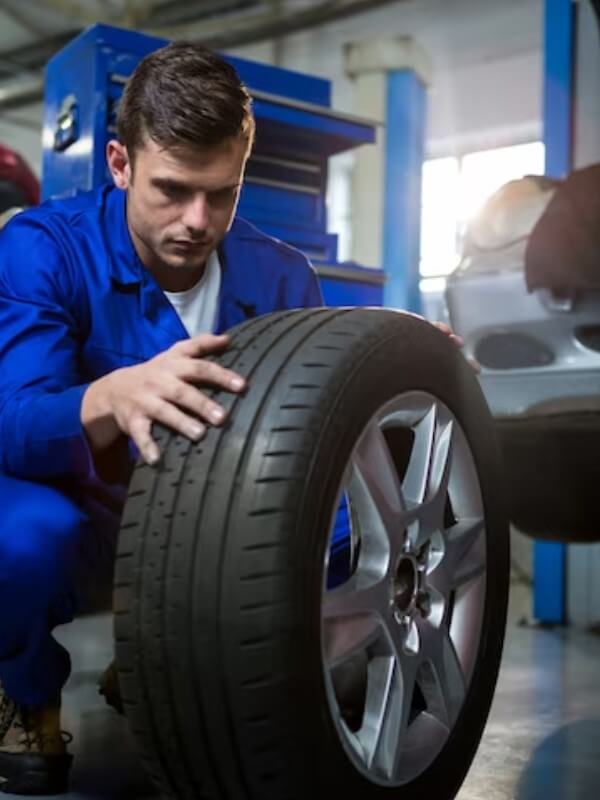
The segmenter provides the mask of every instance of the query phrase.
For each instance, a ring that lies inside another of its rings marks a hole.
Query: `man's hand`
[[[464,342],[463,338],[453,332],[452,328],[446,323],[438,321],[431,323],[443,333],[447,335],[452,342],[458,347],[461,348],[464,346]],[[481,367],[477,360],[473,358],[466,359],[473,369],[478,373],[481,371]]]
[[[151,428],[154,421],[163,424],[195,441],[202,437],[206,428],[205,423],[220,425],[225,421],[226,414],[223,408],[204,394],[197,386],[218,387],[238,394],[246,388],[244,378],[202,357],[225,351],[229,343],[229,337],[204,334],[178,343],[141,365],[118,369],[91,384],[83,396],[81,411],[82,422],[93,450],[98,451],[110,446],[122,433],[133,439],[145,461],[150,464],[156,463],[161,455],[151,435]]]
[[[448,336],[453,343],[460,348],[464,346],[464,341],[461,337],[454,333],[451,327],[446,323],[439,321],[437,321],[432,323],[435,327]]]

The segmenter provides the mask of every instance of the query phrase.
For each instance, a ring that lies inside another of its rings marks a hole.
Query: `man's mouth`
[[[171,240],[170,244],[176,248],[187,249],[197,249],[204,248],[210,246],[210,242],[206,240]]]

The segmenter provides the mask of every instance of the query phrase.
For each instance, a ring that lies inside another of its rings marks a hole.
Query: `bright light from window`
[[[458,259],[457,249],[458,215],[457,198],[460,187],[459,162],[454,156],[426,161],[423,165],[422,182],[421,254],[421,276],[430,276],[447,274],[455,267]]]
[[[461,168],[459,212],[460,221],[465,224],[476,214],[487,198],[508,181],[520,178],[527,174],[544,174],[544,145],[540,142],[526,144],[473,153],[463,156]]]
[[[520,178],[528,174],[544,174],[544,145],[540,141],[526,144],[476,152],[466,155],[461,159],[454,157],[434,159],[425,162],[423,166],[422,187],[421,246],[420,274],[426,279],[449,274],[456,266],[459,260],[460,238],[467,223],[490,195],[508,181]],[[423,282],[423,289],[430,289],[431,280]]]

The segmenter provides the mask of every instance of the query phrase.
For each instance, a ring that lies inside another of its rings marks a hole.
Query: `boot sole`
[[[36,754],[0,753],[0,792],[31,796],[60,794],[68,792],[68,778],[73,759],[72,755],[68,754],[51,756],[45,756]]]

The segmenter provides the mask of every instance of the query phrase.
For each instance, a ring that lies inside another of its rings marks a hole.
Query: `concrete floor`
[[[589,800],[600,795],[600,637],[565,629],[548,630],[519,626],[518,621],[529,602],[527,591],[517,585],[512,593],[511,611],[504,660],[497,692],[484,738],[469,775],[457,800]],[[111,658],[111,620],[107,615],[77,620],[62,630],[60,637],[73,653],[74,671],[65,693],[64,724],[75,736],[73,751],[76,756],[72,777],[72,791],[66,796],[72,800],[149,800],[155,796],[137,760],[126,722],[105,705],[96,692],[96,677]]]
[[[524,600],[515,597],[514,591],[500,679],[485,733],[469,774],[458,796],[458,800],[592,800],[600,795],[600,636],[565,628],[552,630],[518,625]]]

